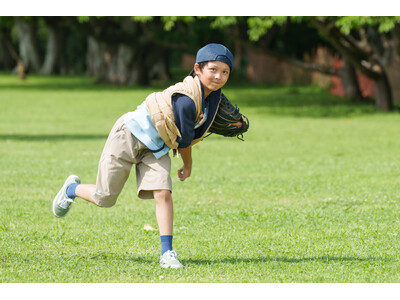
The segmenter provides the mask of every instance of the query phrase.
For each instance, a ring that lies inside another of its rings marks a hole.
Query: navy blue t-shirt
[[[177,126],[181,133],[182,137],[178,137],[177,141],[179,145],[179,148],[184,148],[189,147],[195,137],[196,115],[196,109],[195,104],[193,100],[187,96],[182,94],[174,94],[172,97],[172,101],[173,111],[175,118],[175,122]],[[203,112],[204,108],[207,104],[203,102]]]
[[[213,92],[205,99],[203,97],[202,106],[203,113],[208,106],[208,113],[207,118],[203,124],[197,128],[195,128],[196,124],[196,108],[193,100],[187,96],[179,93],[172,95],[172,101],[173,111],[175,118],[175,122],[183,137],[177,137],[177,143],[179,144],[179,148],[185,148],[191,145],[192,141],[203,136],[213,120],[220,101],[221,89]]]

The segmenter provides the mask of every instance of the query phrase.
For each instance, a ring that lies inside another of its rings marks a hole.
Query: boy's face
[[[210,61],[204,67],[201,71],[199,65],[195,64],[194,70],[197,75],[202,83],[204,88],[205,96],[206,97],[213,91],[215,91],[223,87],[227,81],[229,77],[230,71],[230,67],[226,63],[219,61]]]

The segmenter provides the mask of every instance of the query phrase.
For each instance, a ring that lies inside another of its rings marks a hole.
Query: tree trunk
[[[245,62],[244,61],[245,53],[244,49],[240,43],[236,39],[235,44],[235,48],[234,46],[235,51],[234,62],[235,74],[239,74],[237,76],[242,79],[245,78],[246,74]]]
[[[110,45],[105,45],[104,59],[105,71],[103,74],[101,74],[100,82],[113,84],[114,85],[118,84],[118,75],[117,68],[118,70],[117,61],[118,46]]]
[[[24,63],[25,69],[34,72],[39,72],[41,65],[41,61],[37,45],[36,37],[35,36],[35,32],[32,24],[27,22],[18,16],[16,19],[16,24],[19,40],[19,48],[20,55]]]
[[[150,84],[152,79],[171,79],[168,62],[169,56],[167,50],[169,46],[162,45],[155,37],[158,33],[154,32],[152,26],[148,27],[139,22],[134,22],[130,17],[124,18],[117,22],[114,18],[90,18],[90,27],[87,34],[92,37],[88,39],[88,51],[87,62],[88,74],[98,76],[100,82],[121,85],[137,84],[142,86]],[[156,31],[163,27],[160,26]]]
[[[134,47],[122,44],[110,45],[98,41],[92,37],[88,37],[87,74],[91,76],[95,76],[99,77],[99,82],[117,85],[126,85],[131,84],[148,85],[150,82],[149,75],[149,71],[146,66],[145,58],[139,56]]]
[[[169,59],[168,50],[162,47],[154,47],[150,46],[144,53],[146,54],[145,60],[149,75],[148,74],[149,79],[156,79],[167,80],[171,79],[171,75],[169,69]]]
[[[2,40],[0,40],[0,69],[6,70],[10,70],[12,69],[14,65],[14,61],[7,48],[6,42]]]
[[[399,57],[400,57],[400,24],[396,24],[393,32],[394,50],[396,56]]]
[[[97,40],[91,36],[88,36],[87,41],[87,49],[86,61],[87,69],[86,71],[87,75],[92,76],[99,76],[102,74],[103,70],[103,66],[104,52],[99,42],[95,41]]]
[[[345,58],[357,69],[367,77],[374,81],[375,93],[375,105],[377,109],[388,111],[393,109],[393,101],[390,83],[387,76],[387,70],[385,64],[388,51],[382,46],[382,41],[377,33],[376,29],[371,29],[367,31],[369,37],[364,41],[369,44],[363,48],[352,43],[351,42],[351,36],[346,36],[335,26],[327,21],[322,21],[312,17],[311,21],[329,41],[341,54]],[[367,58],[359,58],[367,55]]]
[[[57,26],[54,26],[48,25],[49,34],[48,37],[46,51],[45,59],[42,67],[40,71],[41,75],[50,75],[55,73],[56,72],[57,64],[58,61],[60,56],[60,44],[59,40],[61,37],[56,27]]]
[[[154,50],[150,47],[143,46],[139,49],[133,46],[125,44],[118,44],[110,45],[99,41],[92,37],[88,37],[88,44],[87,67],[87,74],[93,76],[98,76],[101,83],[106,83],[116,85],[124,85],[137,84],[143,86],[149,85],[152,79],[170,79],[167,61],[167,53],[161,49]]]
[[[129,83],[131,79],[130,77],[132,67],[131,65],[134,53],[134,52],[131,47],[124,45],[120,45],[116,54],[116,69],[115,71],[117,75],[117,83],[120,84],[125,85]]]
[[[344,63],[343,67],[341,71],[341,76],[345,92],[345,95],[350,98],[355,100],[359,100],[363,98],[362,95],[359,85],[356,72],[354,67],[350,64],[348,60],[344,58]]]
[[[393,107],[392,93],[390,84],[387,76],[385,72],[382,76],[374,80],[375,96],[375,102],[376,108],[381,110],[388,111],[393,110],[394,106]]]
[[[11,42],[11,35],[10,31],[4,31],[2,32],[3,38],[3,43],[7,49],[9,53],[14,60],[17,65],[16,66],[13,72],[17,73],[20,79],[23,80],[26,78],[24,63],[23,59],[19,56],[12,43]]]

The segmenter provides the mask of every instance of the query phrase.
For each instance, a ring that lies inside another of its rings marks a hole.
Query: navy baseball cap
[[[225,45],[211,43],[213,44],[208,44],[200,49],[198,51],[196,57],[196,63],[198,63],[210,61],[220,61],[225,63],[231,68],[231,72],[233,70],[234,66],[233,60],[233,56],[229,49],[224,46]]]

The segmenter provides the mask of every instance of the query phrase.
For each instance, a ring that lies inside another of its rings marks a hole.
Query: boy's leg
[[[75,197],[79,197],[92,203],[98,206],[107,207],[113,206],[127,179],[128,179],[131,168],[135,161],[132,148],[133,142],[132,135],[125,125],[122,116],[114,125],[109,135],[105,145],[100,159],[97,178],[96,185],[90,184],[81,184],[80,178],[74,174],[68,177],[66,182],[53,201],[53,211],[56,216],[63,217],[68,212]]]
[[[155,199],[156,207],[156,216],[160,234],[161,246],[161,250],[160,265],[165,268],[179,268],[183,267],[182,265],[176,257],[176,253],[172,250],[173,218],[173,204],[171,192],[172,190],[172,181],[170,176],[171,162],[169,155],[167,154],[157,159],[149,150],[142,152],[141,160],[136,166],[136,175],[139,199]]]
[[[92,184],[80,184],[76,186],[75,192],[76,196],[87,201],[92,203],[96,205],[98,205],[93,199],[92,197],[96,190],[96,185]]]
[[[173,235],[173,203],[171,193],[169,190],[154,190],[153,193],[156,204],[156,216],[159,228],[160,234],[161,236],[166,235]]]
[[[159,228],[161,244],[161,252],[160,265],[165,268],[182,268],[183,266],[179,261],[176,256],[176,252],[172,250],[173,226],[173,203],[171,194],[170,190],[154,190],[153,193],[156,204],[156,215],[157,221]]]

